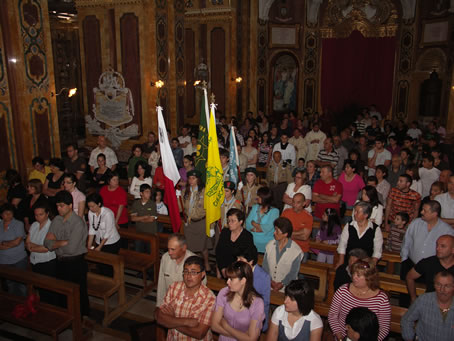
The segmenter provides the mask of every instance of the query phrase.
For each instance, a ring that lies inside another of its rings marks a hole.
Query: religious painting
[[[298,73],[298,66],[295,58],[288,54],[283,54],[276,59],[273,69],[273,84],[272,103],[273,111],[280,112],[287,111],[295,111],[297,108],[297,95]]]

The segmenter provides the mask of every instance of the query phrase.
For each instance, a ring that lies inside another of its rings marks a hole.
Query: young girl
[[[393,224],[391,224],[386,246],[386,249],[391,252],[398,252],[400,253],[404,236],[405,236],[407,224],[409,223],[409,215],[405,212],[398,212],[395,217]]]
[[[327,208],[324,213],[322,217],[322,221],[318,232],[316,236],[316,242],[322,242],[328,244],[338,244],[339,240],[342,230],[339,216],[336,209],[331,208]],[[317,257],[317,261],[330,264],[333,264],[334,254],[322,251],[319,251]]]
[[[156,203],[156,209],[158,214],[163,215],[169,215],[168,213],[168,209],[166,205],[163,201],[164,195],[164,190],[160,189],[161,188],[156,188],[154,192],[153,199]],[[164,228],[162,223],[158,221],[157,224],[157,229],[159,233],[163,232]]]
[[[166,205],[163,201],[164,195],[164,190],[157,188],[156,190],[155,188],[154,196],[153,200],[157,203],[156,204],[157,213],[161,215],[168,215],[168,209]]]

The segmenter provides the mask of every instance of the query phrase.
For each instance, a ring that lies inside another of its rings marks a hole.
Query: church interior
[[[149,132],[158,132],[157,105],[162,107],[164,118],[171,137],[178,137],[183,126],[199,127],[203,84],[216,105],[216,118],[236,119],[241,122],[250,111],[255,118],[260,111],[278,124],[284,114],[292,113],[297,117],[318,115],[328,129],[345,128],[346,119],[353,120],[362,108],[374,105],[386,120],[408,124],[416,120],[421,126],[435,120],[446,129],[445,144],[454,144],[454,0],[414,0],[1,0],[0,5],[0,202],[6,201],[7,184],[4,179],[7,169],[16,169],[24,181],[33,169],[32,160],[38,156],[46,160],[64,157],[68,145],[72,143],[88,152],[96,147],[98,135],[105,135],[120,163],[127,164],[133,145],[145,143]],[[153,251],[136,269],[126,269],[126,264],[115,263],[113,297],[99,291],[89,300],[94,310],[91,340],[153,340],[156,326],[148,326],[154,320],[155,292],[160,251],[166,251],[167,242],[158,238],[148,238]],[[0,340],[48,340],[45,334],[0,321]],[[317,269],[308,274],[319,287],[315,295],[322,315],[326,316],[328,307],[322,303],[330,296],[329,269]],[[401,340],[399,321],[392,316],[390,340]],[[400,282],[390,280],[388,285],[394,293],[405,289]],[[67,330],[60,335],[60,341],[77,337]],[[147,283],[147,266],[155,269]],[[333,339],[328,326],[323,340]],[[91,263],[104,262],[93,254]],[[397,306],[392,314],[404,314]],[[397,262],[391,257],[386,262]]]

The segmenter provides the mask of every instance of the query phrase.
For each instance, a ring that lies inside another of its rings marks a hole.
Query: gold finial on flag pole
[[[204,80],[200,83],[202,84],[202,88],[203,88],[207,89],[207,85],[208,85],[206,81]]]
[[[210,98],[211,104],[215,104],[215,96],[213,92],[210,96]]]

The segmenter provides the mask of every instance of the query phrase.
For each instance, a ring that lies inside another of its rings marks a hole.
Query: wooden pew
[[[138,240],[148,243],[150,247],[150,254],[138,252],[134,250],[121,248],[119,254],[124,257],[124,268],[130,269],[141,272],[143,280],[143,289],[140,293],[139,299],[144,296],[149,292],[157,285],[157,281],[159,269],[159,253],[158,238],[151,234],[140,233],[135,231],[135,228],[130,227],[127,229],[121,229],[119,230],[121,238],[135,241]],[[147,278],[148,276],[147,271],[153,268],[153,280],[149,282]]]
[[[73,340],[78,341],[83,339],[81,321],[79,285],[69,282],[8,266],[4,265],[0,265],[0,278],[17,281],[27,285],[29,294],[35,292],[37,288],[41,288],[66,296],[67,302],[67,308],[62,308],[40,302],[37,305],[38,312],[23,319],[16,319],[12,313],[17,304],[22,304],[26,302],[26,298],[13,295],[0,290],[0,319],[8,322],[52,336],[54,340],[58,340],[58,334],[72,325]]]
[[[89,250],[85,257],[88,262],[112,266],[113,270],[113,277],[109,277],[91,272],[87,272],[87,286],[88,294],[91,296],[103,299],[104,303],[104,312],[103,327],[107,326],[129,308],[130,305],[126,304],[125,292],[124,269],[124,258],[121,256],[109,253]],[[109,298],[115,294],[118,294],[118,302],[116,308],[110,311],[109,306]]]

